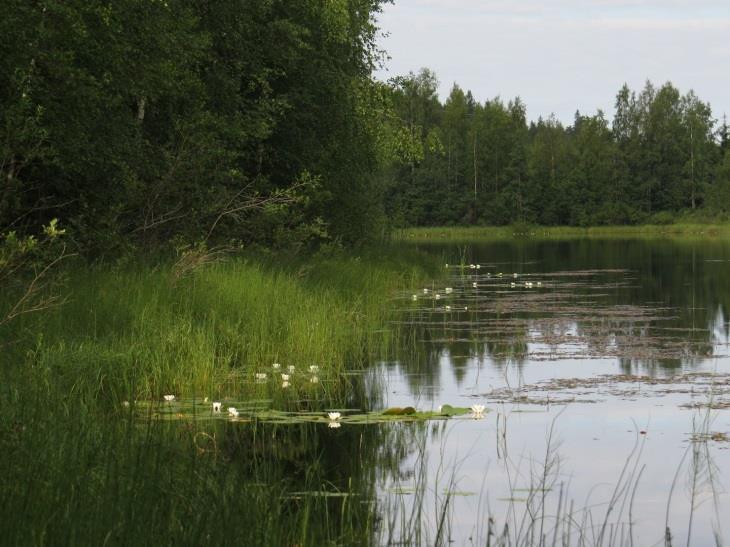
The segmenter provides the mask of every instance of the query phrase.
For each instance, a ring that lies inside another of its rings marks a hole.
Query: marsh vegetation
[[[305,262],[253,256],[202,265],[178,277],[174,269],[133,265],[67,270],[68,300],[60,307],[28,315],[3,326],[2,446],[3,529],[9,544],[118,543],[249,544],[355,544],[622,545],[689,540],[703,544],[722,537],[720,514],[727,504],[720,471],[728,465],[728,307],[730,292],[719,273],[730,256],[726,242],[508,239],[492,243],[408,245],[358,258],[340,254]]]

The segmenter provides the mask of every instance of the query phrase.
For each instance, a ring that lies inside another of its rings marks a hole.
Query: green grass
[[[730,237],[730,224],[686,224],[619,226],[576,227],[562,226],[556,227],[534,226],[521,226],[517,228],[510,226],[432,227],[409,228],[400,230],[394,235],[396,240],[419,242],[434,242],[443,241],[454,242],[487,241],[518,237],[527,237],[543,239],[558,239],[592,237],[597,238],[662,238],[666,237],[681,238],[721,238]]]
[[[6,545],[225,545],[295,545],[368,544],[375,529],[370,506],[347,496],[287,495],[289,491],[353,491],[372,499],[371,471],[353,468],[353,451],[379,450],[379,431],[337,433],[341,449],[337,462],[322,462],[320,424],[275,425],[187,420],[140,420],[122,401],[159,401],[164,394],[175,394],[178,398],[260,400],[277,409],[322,410],[355,403],[367,406],[361,378],[340,373],[368,366],[373,358],[386,356],[398,334],[385,329],[393,312],[393,295],[437,270],[430,258],[385,250],[372,253],[302,259],[240,258],[200,268],[182,279],[174,277],[172,265],[75,268],[66,271],[66,303],[58,308],[26,315],[2,327],[0,365],[0,532]],[[297,368],[286,391],[271,365],[276,362]],[[312,384],[308,366],[317,364],[319,381]],[[254,382],[256,371],[269,374],[265,383]],[[332,469],[341,469],[341,480],[332,484]]]
[[[324,379],[336,377],[347,369],[364,367],[373,351],[381,351],[388,340],[381,331],[393,306],[390,300],[396,289],[411,285],[424,270],[395,255],[366,260],[348,256],[275,266],[272,260],[236,260],[207,266],[184,278],[175,279],[169,267],[140,266],[121,270],[109,268],[77,269],[68,272],[68,302],[52,311],[29,315],[4,330],[4,339],[16,341],[4,348],[4,359],[27,362],[50,375],[59,390],[114,405],[133,398],[159,399],[166,393],[180,397],[205,396],[216,398],[237,394],[269,395],[279,384],[252,387],[255,373],[275,374],[271,363],[282,363],[282,373],[292,364],[300,374],[317,364]]]

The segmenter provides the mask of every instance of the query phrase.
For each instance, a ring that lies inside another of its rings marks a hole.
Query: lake
[[[730,243],[712,240],[586,239],[546,240],[517,238],[490,242],[404,244],[432,257],[441,267],[433,281],[391,295],[393,312],[390,323],[374,334],[391,339],[366,367],[350,367],[344,378],[318,378],[317,369],[297,362],[295,382],[305,383],[313,396],[296,401],[297,411],[284,412],[271,400],[225,402],[243,412],[238,418],[218,414],[217,429],[195,439],[201,453],[221,454],[242,469],[249,488],[263,488],[261,496],[277,497],[283,521],[322,527],[321,537],[332,537],[342,544],[427,545],[709,545],[722,543],[722,518],[728,507],[724,472],[730,468],[730,379],[728,304],[730,300]],[[210,402],[191,401],[163,404],[160,413],[173,419],[194,415],[211,420]],[[341,408],[322,408],[316,394],[342,381],[349,387]]]
[[[409,348],[398,360],[380,363],[374,376],[383,392],[383,406],[434,409],[443,404],[458,406],[485,404],[490,411],[480,418],[453,419],[419,428],[407,423],[391,427],[383,442],[397,446],[401,457],[389,473],[379,474],[378,494],[393,520],[417,519],[423,543],[446,540],[459,545],[484,544],[506,533],[510,543],[549,544],[570,536],[572,544],[663,544],[668,523],[673,543],[686,543],[691,525],[691,544],[713,545],[728,504],[723,471],[730,469],[730,410],[730,360],[728,356],[728,324],[730,244],[718,241],[616,240],[577,239],[562,241],[516,240],[487,243],[421,244],[419,248],[442,257],[446,280],[398,296],[398,322],[412,330]]]

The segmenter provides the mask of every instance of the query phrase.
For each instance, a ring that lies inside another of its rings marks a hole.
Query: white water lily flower
[[[216,413],[220,413],[221,411],[221,402],[213,402],[212,404],[213,412]]]
[[[227,412],[228,410],[228,415],[232,417],[238,417],[239,413],[237,409],[234,407],[228,407]]]
[[[424,294],[428,294],[429,290],[428,288],[424,288],[423,291]]]
[[[537,284],[538,287],[543,285],[542,284],[542,283],[538,281]]]
[[[513,282],[511,283],[510,284],[511,287],[516,287],[516,283]]]
[[[272,366],[273,369],[275,370],[279,370],[281,368],[281,364],[277,363],[273,363]]]
[[[334,421],[339,420],[341,417],[341,413],[339,412],[328,412],[328,416],[329,420]]]
[[[502,277],[503,273],[502,275],[502,272],[500,272],[496,275],[499,277]]]
[[[163,397],[165,401],[170,402],[171,402],[175,400],[175,395],[164,395]]]
[[[476,404],[471,406],[471,410],[474,415],[477,416],[482,416],[484,412],[486,407],[480,404]]]
[[[319,367],[316,365],[311,365],[309,368],[310,372],[315,373],[319,371]]]
[[[448,262],[447,264],[446,262],[445,267],[448,268],[449,266]]]
[[[122,404],[125,407],[129,407],[130,405],[129,401],[123,401]]]
[[[478,263],[476,266],[476,269],[480,269],[481,267],[480,263],[479,265]]]
[[[436,300],[440,299],[440,294],[436,293],[438,294],[435,294],[435,299],[438,299]]]
[[[295,366],[291,365],[289,365],[287,370],[288,370],[290,374],[293,374],[295,371]]]
[[[291,375],[282,373],[281,376],[282,380],[284,381],[288,381],[290,378],[290,376]]]
[[[445,293],[449,294],[453,292],[453,288],[451,287],[446,287],[445,289]]]
[[[311,383],[315,384],[319,382],[319,380],[317,376],[312,376],[310,380]]]
[[[478,285],[477,282],[473,282],[472,285],[473,288],[477,288]]]
[[[284,390],[285,389],[291,386],[289,381],[283,381],[281,386]]]
[[[474,264],[470,264],[469,268],[471,269],[475,269],[477,267]]]
[[[451,310],[451,306],[450,305],[446,305],[445,308],[448,312],[449,311]]]
[[[255,379],[259,381],[261,381],[266,380],[267,376],[267,374],[265,373],[256,373],[255,375]]]
[[[412,295],[412,300],[415,301],[417,300],[418,296],[415,294]]]
[[[464,311],[468,311],[468,307],[466,305],[464,308]]]
[[[209,397],[205,397],[204,399],[204,403],[207,403],[209,399],[207,398]]]
[[[342,424],[339,422],[333,421],[328,423],[328,427],[331,428],[340,428]]]
[[[517,273],[513,273],[513,278],[517,278],[518,276],[518,274]]]

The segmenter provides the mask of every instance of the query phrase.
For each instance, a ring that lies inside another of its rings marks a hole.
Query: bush
[[[663,211],[656,213],[649,218],[649,223],[656,225],[669,225],[675,223],[675,218],[674,214],[668,211]]]

